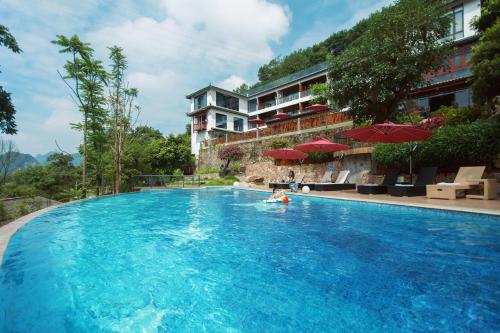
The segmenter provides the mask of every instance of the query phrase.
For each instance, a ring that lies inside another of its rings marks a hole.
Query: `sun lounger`
[[[365,184],[357,186],[357,192],[361,194],[382,194],[387,193],[387,186],[395,185],[397,180],[398,174],[398,169],[389,169],[387,171],[382,184]]]
[[[321,179],[320,183],[331,183],[331,179],[332,177],[333,171],[326,170]],[[315,190],[315,185],[319,183],[303,183],[302,186],[307,186],[311,189],[309,190]]]
[[[272,182],[269,183],[269,188],[276,189],[287,189],[289,183],[284,181],[287,177],[288,173],[284,173],[280,176],[278,176],[278,178],[276,181]]]
[[[437,171],[437,167],[425,167],[420,169],[416,179],[415,184],[401,184],[391,185],[387,186],[388,192],[391,196],[405,196],[409,197],[416,196],[426,196],[426,185],[432,184],[434,183]]]
[[[355,189],[356,185],[354,184],[349,184],[347,181],[348,176],[350,172],[349,170],[342,170],[337,177],[336,181],[333,183],[329,182],[323,183],[314,183],[314,189],[317,191],[335,191],[340,190]]]
[[[476,166],[474,167],[461,167],[458,172],[453,183],[439,183],[435,185],[427,185],[426,188],[427,197],[429,198],[448,199],[452,200],[458,197],[465,197],[465,191],[471,189],[473,186],[478,185],[477,181],[472,181],[474,180],[481,179],[485,170],[485,166]]]

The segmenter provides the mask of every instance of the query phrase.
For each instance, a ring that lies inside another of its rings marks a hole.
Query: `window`
[[[463,13],[463,9],[462,5],[457,7],[453,8],[449,14],[450,20],[451,20],[450,27],[449,37],[453,39],[458,39],[464,37],[464,30]]]
[[[194,97],[194,109],[195,111],[205,107],[207,106],[207,94],[205,93]]]
[[[234,131],[237,131],[242,132],[243,130],[243,119],[241,118],[236,118],[235,116],[234,121]]]
[[[216,92],[216,104],[217,106],[226,108],[238,111],[239,109],[239,98],[227,95],[221,94],[223,93]]]
[[[219,128],[227,129],[227,116],[223,114],[216,113],[216,127]]]
[[[248,111],[251,112],[256,111],[257,107],[257,100],[255,99],[253,99],[248,101]]]

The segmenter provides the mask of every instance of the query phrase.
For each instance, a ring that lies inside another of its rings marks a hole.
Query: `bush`
[[[414,155],[415,170],[423,166],[435,166],[439,167],[441,171],[454,171],[460,166],[467,165],[490,164],[500,150],[500,123],[492,121],[480,120],[471,123],[454,126],[446,125],[435,131],[433,136],[428,140],[418,143],[417,149]],[[410,143],[403,143],[401,144],[379,144],[375,146],[373,157],[378,163],[387,167],[394,167],[407,169],[409,165],[409,155]]]
[[[333,161],[333,153],[321,152],[308,152],[309,157],[308,157],[307,161],[311,163],[321,163],[326,162]]]
[[[231,172],[235,173],[239,173],[241,168],[241,167],[240,163],[234,163],[231,167]]]
[[[0,202],[0,221],[4,221],[7,217],[7,213],[5,209],[4,203],[2,202]]]
[[[182,176],[184,174],[183,170],[182,170],[178,168],[174,170],[173,173],[174,176]]]
[[[30,198],[23,200],[15,205],[14,210],[14,218],[18,218],[23,216],[40,209],[42,208],[42,205],[40,201],[34,198]]]
[[[30,185],[23,184],[19,184],[12,182],[7,182],[2,188],[2,197],[32,197],[36,195],[37,194],[37,190],[34,186]]]
[[[441,106],[440,108],[432,113],[432,116],[441,116],[446,124],[451,125],[456,125],[468,123],[472,122],[476,120],[480,117],[481,113],[480,108],[472,108],[468,107],[464,108],[459,108],[452,106]]]
[[[279,149],[288,147],[288,141],[284,139],[280,138],[276,138],[271,141],[271,147],[274,149]]]
[[[203,174],[207,174],[218,173],[219,170],[216,168],[206,168],[208,169],[203,169],[196,172],[196,174],[202,175]]]

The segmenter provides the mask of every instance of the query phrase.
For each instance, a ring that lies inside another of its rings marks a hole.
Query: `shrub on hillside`
[[[481,114],[481,109],[477,107],[471,107],[459,108],[452,106],[442,106],[431,114],[434,116],[439,116],[443,118],[445,123],[449,125],[455,125],[473,122],[479,118]]]
[[[271,147],[274,149],[279,149],[288,147],[288,141],[284,139],[280,138],[276,138],[271,141]]]
[[[417,149],[414,155],[415,169],[424,166],[435,166],[439,167],[441,171],[453,171],[460,166],[467,165],[488,164],[492,162],[498,152],[500,152],[500,123],[491,121],[480,120],[475,122],[454,126],[446,125],[436,130],[433,136],[427,140],[417,144]],[[379,144],[375,146],[373,157],[379,164],[388,167],[402,168],[408,171],[409,163],[409,151],[412,144],[408,143],[400,144]]]

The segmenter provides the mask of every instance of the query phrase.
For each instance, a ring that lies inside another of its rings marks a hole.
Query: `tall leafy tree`
[[[17,125],[15,121],[15,115],[16,111],[14,106],[11,100],[11,95],[0,86],[0,131],[7,134],[17,134]],[[9,49],[15,53],[21,53],[22,51],[19,46],[14,36],[10,33],[8,28],[0,24],[0,46],[3,46]]]
[[[64,66],[65,72],[65,76],[59,72],[60,76],[69,88],[75,101],[83,115],[83,119],[81,123],[75,124],[75,128],[83,131],[82,160],[82,193],[85,198],[87,187],[87,169],[89,144],[88,139],[91,138],[93,143],[92,147],[97,164],[94,165],[96,174],[100,172],[102,168],[99,164],[100,160],[99,155],[103,145],[103,140],[102,136],[105,113],[104,105],[105,101],[104,92],[104,86],[107,74],[103,67],[101,62],[93,58],[93,50],[88,43],[82,42],[76,34],[69,38],[63,35],[58,35],[56,40],[52,41],[52,43],[61,47],[59,52],[69,54],[70,58]],[[98,174],[96,179],[100,178]]]
[[[108,101],[110,112],[109,122],[111,126],[111,141],[113,160],[113,193],[119,193],[122,182],[122,159],[126,151],[127,145],[132,138],[131,131],[133,124],[137,118],[139,111],[139,107],[134,103],[139,91],[135,88],[129,88],[129,84],[125,79],[125,72],[127,69],[127,61],[122,48],[115,46],[109,48],[111,64],[110,82],[109,86],[110,88]]]
[[[341,53],[331,59],[329,96],[341,108],[349,106],[355,122],[369,120],[380,122],[396,116],[409,92],[421,84],[425,73],[440,69],[452,50],[450,43],[442,41],[448,32],[449,18],[444,15],[444,8],[441,1],[427,0],[399,0],[393,5],[371,15],[367,21],[367,27],[360,37]]]
[[[500,0],[485,0],[482,5],[480,17],[475,19],[472,26],[481,34],[480,43],[473,48],[471,63],[471,68],[474,74],[472,81],[473,96],[478,103],[490,103],[494,97],[500,95]]]

